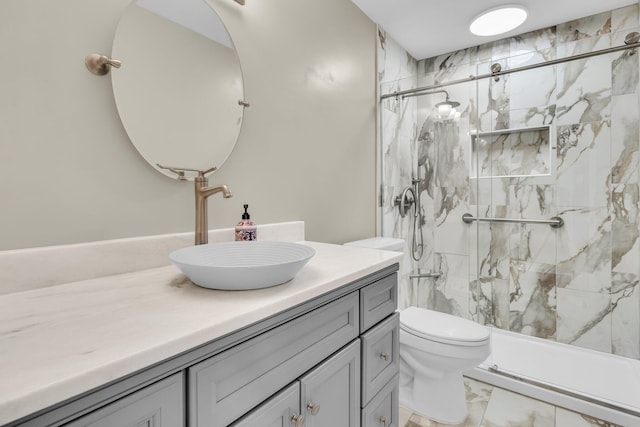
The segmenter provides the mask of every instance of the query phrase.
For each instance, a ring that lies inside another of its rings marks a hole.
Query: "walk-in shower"
[[[637,37],[630,31],[638,27],[639,5],[635,5],[436,58],[406,62],[407,54],[387,36],[381,52],[380,143],[381,235],[404,238],[408,243],[401,269],[399,302],[402,307],[415,305],[460,316],[494,328],[496,351],[479,373],[486,381],[515,381],[535,388],[535,397],[624,425],[640,425],[640,68]],[[515,363],[538,352],[555,357],[543,366],[533,363]],[[551,364],[565,375],[533,371]],[[625,384],[617,387],[608,378],[626,378]],[[406,194],[406,215],[401,215],[402,194]],[[421,242],[419,254],[413,242]],[[542,389],[551,397],[540,396]]]

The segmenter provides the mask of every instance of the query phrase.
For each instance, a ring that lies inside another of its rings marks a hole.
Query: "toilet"
[[[408,307],[400,312],[400,400],[401,404],[437,422],[447,424],[459,424],[465,420],[467,413],[466,399],[462,373],[482,363],[490,355],[490,336],[489,329],[472,321],[451,315],[417,307]]]
[[[464,421],[467,415],[467,407],[462,372],[480,365],[490,355],[490,332],[488,328],[467,319],[418,307],[408,307],[400,312],[400,404],[437,422],[445,424],[458,424]],[[403,239],[380,237],[345,243],[345,245],[397,251],[403,251],[405,242]]]

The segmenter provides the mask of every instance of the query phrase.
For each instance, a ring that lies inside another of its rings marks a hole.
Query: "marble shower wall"
[[[634,50],[627,50],[501,76],[498,81],[487,79],[444,87],[452,99],[460,102],[460,121],[439,122],[432,113],[435,104],[444,100],[444,93],[408,98],[388,98],[381,103],[382,235],[406,238],[407,247],[400,285],[400,304],[427,307],[516,332],[624,356],[640,359],[640,182],[639,178],[640,100],[639,78],[640,54]],[[640,12],[638,4],[510,38],[417,62],[381,31],[379,73],[381,94],[486,74],[495,62],[508,69],[623,44],[626,33],[640,30]],[[468,225],[460,220],[464,212],[480,216],[538,219],[560,216],[566,224],[558,230],[545,225],[484,223]],[[410,215],[402,219],[393,204],[394,198],[417,177],[421,201],[418,222]],[[409,279],[419,272],[440,272],[438,279]],[[412,240],[413,228],[424,237],[422,247]],[[414,246],[422,251],[417,262],[410,256]]]

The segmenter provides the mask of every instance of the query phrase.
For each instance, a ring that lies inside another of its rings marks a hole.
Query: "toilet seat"
[[[416,307],[410,307],[400,312],[400,329],[410,334],[420,338],[446,344],[471,347],[486,345],[490,338],[489,329],[472,321],[448,314]]]

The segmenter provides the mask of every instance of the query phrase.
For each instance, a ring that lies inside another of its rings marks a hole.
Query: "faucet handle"
[[[176,174],[179,180],[186,180],[185,172],[196,172],[198,177],[204,177],[208,174],[216,170],[218,167],[212,167],[206,170],[202,170],[189,168],[174,167],[168,166],[164,166],[157,163],[156,166],[162,169],[168,170]]]
[[[216,170],[218,168],[214,166],[209,169],[202,171],[197,171],[199,177],[204,177],[208,174]]]

